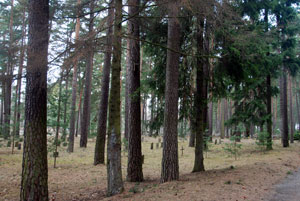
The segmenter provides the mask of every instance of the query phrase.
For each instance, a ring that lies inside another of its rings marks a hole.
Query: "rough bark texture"
[[[141,138],[141,109],[140,86],[140,33],[139,12],[140,0],[128,0],[129,10],[129,16],[136,16],[131,18],[128,22],[129,46],[129,59],[130,59],[127,77],[126,81],[128,85],[128,121],[128,157],[127,176],[127,180],[131,182],[138,182],[143,181],[142,161]]]
[[[176,1],[168,2],[168,16],[170,17],[168,20],[168,42],[166,74],[165,102],[164,119],[163,151],[161,178],[161,183],[179,179],[178,149],[178,132],[177,128],[178,122],[178,93],[179,63],[180,37],[180,26],[178,18],[179,12],[179,1],[175,0]]]
[[[104,58],[104,64],[102,81],[101,86],[101,95],[99,109],[98,123],[96,144],[95,148],[94,165],[100,164],[104,164],[105,162],[105,147],[106,135],[107,113],[108,104],[109,90],[109,80],[111,64],[112,39],[113,30],[112,25],[113,27],[114,9],[110,8],[108,12],[108,19],[107,23],[108,29],[107,28],[106,50]],[[112,6],[113,1],[111,1],[110,5]]]
[[[94,54],[93,45],[93,36],[94,28],[93,30],[94,24],[94,0],[90,0],[90,11],[89,32],[88,45],[86,67],[86,74],[84,95],[83,112],[81,128],[80,148],[81,147],[82,147],[86,148],[87,146],[88,137],[90,124],[91,96],[91,85],[92,81],[93,63]]]
[[[204,136],[205,122],[204,115],[206,104],[204,99],[203,99],[205,91],[205,87],[204,66],[204,62],[203,58],[199,57],[204,53],[204,49],[203,33],[204,23],[203,19],[198,18],[197,21],[197,56],[198,54],[197,60],[196,75],[197,73],[196,84],[196,92],[194,101],[195,121],[196,142],[195,147],[195,158],[193,172],[197,172],[204,171],[204,162],[203,164],[204,159],[203,155],[204,143]]]
[[[76,113],[76,104],[77,86],[77,76],[78,78],[77,72],[78,64],[78,60],[76,59],[73,66],[73,70],[72,89],[72,98],[71,105],[70,124],[70,130],[69,139],[68,152],[73,152],[74,150],[74,137],[75,131]],[[75,37],[75,43],[77,42],[79,38],[80,24],[80,19],[78,16],[76,20]],[[78,7],[81,3],[81,0],[77,0],[77,3]],[[79,16],[79,11],[77,11],[77,15]]]
[[[284,71],[282,76],[281,78],[281,82],[280,99],[280,104],[282,123],[282,130],[281,128],[282,136],[282,141],[283,147],[287,147],[289,146],[289,142],[288,131],[289,133],[288,125],[288,121],[287,96],[287,78],[286,71]]]
[[[124,190],[122,177],[121,158],[121,127],[120,117],[121,113],[120,102],[120,82],[121,60],[121,47],[122,25],[121,27],[122,19],[122,0],[114,0],[115,10],[114,36],[113,41],[113,59],[111,69],[112,67],[112,75],[110,92],[109,107],[109,117],[108,136],[107,159],[107,173],[108,185],[107,192],[108,196],[111,196],[120,193]]]
[[[47,148],[47,65],[48,43],[49,1],[47,0],[28,0],[29,15],[28,19],[29,23],[28,52],[26,82],[25,114],[24,149],[23,154],[22,175],[20,200],[49,200],[48,195],[48,183]]]

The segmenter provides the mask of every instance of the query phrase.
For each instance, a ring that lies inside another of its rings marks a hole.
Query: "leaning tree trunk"
[[[95,150],[94,161],[94,165],[100,164],[104,164],[105,156],[105,147],[106,135],[107,113],[108,104],[109,88],[109,80],[111,64],[112,39],[113,30],[112,26],[113,26],[114,11],[113,7],[108,10],[107,32],[106,39],[106,50],[104,58],[104,64],[102,81],[101,86],[101,95],[99,109],[97,136]],[[110,5],[111,7],[113,4],[113,0],[111,0]]]
[[[49,18],[49,5],[48,0],[28,0],[29,15],[28,19],[29,25],[29,31],[27,55],[26,89],[25,108],[25,116],[24,145],[22,169],[22,175],[20,199],[21,201],[34,200],[49,200],[48,195],[48,177],[47,154],[47,70],[48,40],[49,30],[48,32]]]
[[[203,113],[205,112],[205,104],[206,104],[203,98],[204,97],[204,93],[207,92],[204,88],[205,83],[204,70],[204,62],[203,58],[199,58],[203,55],[204,51],[204,43],[203,36],[204,20],[199,18],[197,20],[197,56],[198,54],[197,60],[196,75],[197,73],[196,84],[196,92],[194,102],[194,109],[195,115],[194,113],[195,123],[196,140],[195,149],[195,158],[193,172],[197,172],[204,171],[204,162],[203,164],[204,159],[203,155],[204,143],[204,133],[205,125],[204,127],[205,122],[203,121],[205,121]]]
[[[113,49],[112,72],[110,93],[109,106],[109,119],[108,130],[107,163],[107,175],[108,183],[107,192],[108,196],[111,196],[120,193],[124,190],[122,177],[121,158],[121,123],[120,119],[121,113],[120,87],[121,55],[122,51],[121,47],[122,27],[122,0],[114,0],[115,10],[114,32],[113,45]]]
[[[92,80],[93,64],[94,52],[93,48],[94,30],[93,31],[94,23],[94,0],[90,0],[90,20],[89,24],[88,45],[87,56],[86,69],[86,73],[84,97],[83,112],[81,128],[80,148],[81,147],[82,147],[86,148],[87,146],[88,137],[90,124],[90,120],[91,100],[91,88]]]
[[[68,152],[74,152],[74,140],[75,130],[76,112],[76,104],[77,86],[77,79],[78,75],[77,74],[78,67],[78,60],[76,59],[73,66],[73,70],[72,89],[72,98],[71,105],[70,124],[70,130],[69,139]],[[75,31],[75,44],[78,43],[79,38],[80,24],[80,20],[79,15],[80,11],[78,9],[77,14],[76,24]],[[81,3],[81,0],[77,0],[77,6],[79,7]]]
[[[281,78],[281,82],[280,99],[280,104],[282,123],[282,131],[281,129],[282,135],[282,141],[283,147],[288,147],[289,145],[288,128],[288,119],[287,102],[287,73],[285,69]]]
[[[139,16],[140,0],[128,0],[129,10],[129,16],[135,16],[128,20],[129,38],[129,60],[130,58],[128,69],[127,80],[126,78],[128,89],[128,157],[127,176],[127,180],[131,182],[138,182],[143,181],[142,161],[141,138],[141,109],[140,86],[140,40],[140,27]]]
[[[178,149],[178,132],[177,128],[178,122],[178,87],[179,71],[180,31],[180,26],[178,17],[180,8],[179,7],[179,0],[175,0],[168,3],[168,14],[170,18],[168,20],[168,42],[166,74],[165,102],[164,121],[163,149],[162,165],[161,176],[161,183],[179,179]]]

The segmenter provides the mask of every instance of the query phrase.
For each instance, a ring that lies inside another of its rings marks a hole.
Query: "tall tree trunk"
[[[55,146],[54,163],[54,168],[56,168],[56,160],[57,156],[56,152],[57,154],[58,143],[59,135],[60,125],[61,109],[61,104],[62,88],[63,72],[63,71],[62,69],[61,76],[59,83],[59,92],[58,103],[57,116],[56,129],[55,142]]]
[[[93,46],[94,32],[94,8],[95,4],[94,0],[90,0],[90,14],[88,44],[87,56],[86,69],[85,89],[84,94],[83,115],[83,120],[81,126],[81,130],[80,147],[82,147],[86,148],[87,147],[88,137],[90,124],[90,120],[91,100],[91,90],[92,78],[93,66],[94,50]]]
[[[107,28],[108,26],[106,37],[106,50],[104,58],[104,64],[102,81],[101,86],[101,93],[99,109],[97,136],[95,150],[94,161],[94,165],[100,164],[104,164],[105,162],[105,148],[106,136],[107,114],[108,103],[109,91],[109,82],[111,63],[112,41],[113,27],[114,9],[110,8],[108,11],[108,15]],[[113,0],[111,0],[110,5],[109,3],[110,7],[114,6],[113,5]]]
[[[122,49],[121,51],[122,23],[122,0],[114,0],[115,10],[114,33],[113,44],[113,48],[112,73],[110,93],[109,106],[109,123],[108,130],[107,163],[107,175],[108,183],[107,194],[110,196],[120,193],[124,190],[122,177],[121,158],[121,126],[120,117],[121,113],[120,102],[120,90],[121,86],[120,85],[121,57]]]
[[[49,34],[48,30],[49,20],[49,4],[48,0],[29,0],[28,3],[29,15],[28,19],[29,25],[29,31],[27,55],[28,55],[27,63],[26,86],[25,111],[24,149],[23,153],[22,176],[20,198],[21,201],[34,200],[48,201],[48,176],[47,153],[47,72],[48,38]]]
[[[11,0],[11,10],[10,14],[9,33],[9,40],[8,59],[6,71],[6,75],[4,88],[5,92],[4,101],[4,138],[7,139],[10,135],[10,128],[11,108],[11,98],[12,86],[13,66],[13,58],[14,54],[13,49],[13,20],[14,4],[14,0]]]
[[[63,132],[62,137],[64,141],[65,141],[67,133],[66,122],[67,124],[67,110],[68,102],[69,92],[68,94],[69,86],[69,72],[67,72],[65,79],[65,87],[64,108],[63,123],[64,127],[63,128]]]
[[[195,124],[196,139],[195,150],[195,158],[193,172],[197,172],[204,171],[204,159],[203,155],[204,143],[204,136],[205,122],[204,115],[206,104],[205,100],[203,99],[205,91],[204,88],[205,83],[204,70],[204,63],[203,58],[200,58],[201,54],[202,56],[204,52],[203,36],[204,26],[204,20],[199,18],[198,16],[197,23],[197,56],[198,54],[197,60],[196,75],[197,73],[196,84],[196,92],[194,100]]]
[[[275,131],[277,130],[277,120],[278,106],[278,101],[276,96],[274,106],[274,115],[273,128],[273,132],[276,133]]]
[[[75,137],[78,137],[79,129],[80,129],[79,125],[82,123],[80,123],[82,120],[82,100],[83,90],[83,86],[81,86],[79,97],[78,107],[76,108],[78,108],[77,115],[76,127],[75,132]]]
[[[124,136],[128,143],[128,123],[129,113],[128,102],[129,98],[128,89],[129,88],[127,78],[128,80],[128,71],[130,64],[130,40],[128,37],[127,42],[127,47],[126,64],[126,75],[125,92],[125,123],[125,129]],[[127,31],[129,35],[129,27],[127,30]]]
[[[128,20],[129,38],[129,57],[130,59],[127,78],[128,92],[128,152],[127,179],[128,181],[133,182],[138,182],[143,181],[142,161],[141,138],[141,109],[140,86],[140,40],[140,25],[139,16],[140,0],[128,0],[129,9],[128,16],[135,16]]]
[[[76,113],[76,104],[77,86],[77,79],[78,75],[77,71],[78,65],[78,60],[76,59],[73,66],[73,70],[72,89],[72,98],[71,105],[70,124],[70,130],[69,139],[68,152],[70,152],[70,153],[74,151],[74,137],[75,131]],[[80,20],[79,16],[80,14],[80,10],[77,10],[77,15],[75,31],[75,44],[78,43],[79,38],[80,24]],[[77,5],[79,9],[81,2],[81,0],[77,0]]]
[[[271,74],[268,74],[267,77],[266,81],[267,89],[267,95],[266,99],[267,107],[267,116],[268,114],[267,123],[267,134],[268,132],[267,141],[267,150],[272,150],[272,103],[271,80]],[[265,25],[265,32],[268,32],[269,22],[269,14],[268,16],[269,10],[267,9],[265,9],[264,19]]]
[[[195,125],[195,120],[194,115],[195,111],[191,112],[193,113],[190,113],[189,117],[190,123],[190,134],[189,143],[189,147],[195,147],[195,138],[196,134]],[[196,83],[196,76],[193,75],[192,80],[192,82],[190,92],[190,96],[193,97],[195,93]],[[195,102],[194,100],[191,105],[192,108],[195,108],[194,104]],[[194,73],[192,74],[197,74],[195,73]]]
[[[267,120],[267,130],[268,134],[267,139],[267,150],[272,150],[272,100],[271,83],[271,76],[270,73],[267,77],[267,115],[269,116]]]
[[[288,131],[289,133],[288,124],[288,119],[287,102],[287,73],[285,69],[281,78],[281,82],[280,99],[280,104],[282,123],[282,131],[281,129],[282,135],[282,141],[283,147],[288,147],[289,145],[289,140]]]
[[[161,174],[161,183],[179,179],[179,173],[178,150],[178,132],[177,128],[178,122],[178,89],[179,69],[179,65],[180,37],[180,26],[178,18],[179,13],[180,5],[178,0],[173,1],[168,3],[168,16],[172,16],[168,20],[168,40],[167,44],[168,48],[167,53],[166,79],[165,98],[164,124],[163,147],[162,167]]]
[[[63,129],[62,140],[64,141],[66,140],[67,132],[67,110],[69,98],[69,75],[70,71],[68,70],[66,70],[65,81],[65,85],[64,100],[64,104],[63,121]],[[71,36],[73,31],[71,30],[69,31],[67,31],[67,37],[66,44],[67,42],[66,48],[68,49],[70,48],[70,44]],[[66,57],[67,59],[70,55],[70,51],[69,49],[66,53]]]
[[[290,143],[294,143],[294,133],[295,129],[293,113],[293,96],[292,89],[293,85],[292,80],[292,78],[289,74],[289,107],[290,123]]]
[[[22,76],[24,63],[25,51],[25,45],[26,27],[26,7],[24,6],[23,14],[22,31],[21,47],[19,59],[18,82],[17,80],[15,107],[15,117],[14,126],[15,132],[14,132],[17,137],[20,135],[20,115],[21,97],[21,92]]]

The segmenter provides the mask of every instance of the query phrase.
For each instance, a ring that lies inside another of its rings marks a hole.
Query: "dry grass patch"
[[[96,166],[93,165],[93,157],[95,140],[89,140],[88,149],[81,149],[75,146],[75,153],[71,154],[67,153],[64,147],[59,148],[59,157],[57,161],[57,168],[53,169],[53,158],[49,156],[49,192],[51,197],[57,200],[159,200],[261,200],[267,195],[274,184],[286,176],[288,171],[293,171],[300,166],[300,143],[292,144],[290,148],[285,149],[281,147],[280,142],[276,141],[274,145],[274,150],[264,153],[260,152],[256,145],[254,140],[250,140],[243,139],[241,153],[237,160],[225,153],[223,149],[225,143],[230,143],[226,140],[220,145],[212,145],[209,150],[205,159],[205,166],[207,171],[203,173],[190,173],[193,167],[194,155],[194,149],[187,146],[189,142],[179,139],[179,149],[184,148],[183,155],[179,150],[180,176],[180,181],[161,184],[159,182],[161,168],[162,148],[156,148],[159,139],[149,138],[145,138],[143,145],[143,153],[145,156],[145,163],[143,166],[145,182],[141,183],[131,183],[125,182],[125,191],[123,194],[108,198],[105,197],[106,187],[106,166],[102,165]],[[1,147],[0,150],[0,200],[18,200],[19,196],[22,154],[19,150],[13,155],[10,154],[10,149]],[[127,154],[122,152],[122,169],[124,180],[126,176],[127,160]],[[154,149],[150,150],[151,143],[154,143]],[[80,144],[76,141],[76,145]]]

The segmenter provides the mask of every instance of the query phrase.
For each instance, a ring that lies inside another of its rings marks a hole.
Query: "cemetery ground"
[[[113,197],[106,197],[106,165],[93,166],[93,159],[95,139],[89,139],[88,148],[84,149],[79,149],[77,139],[74,153],[70,154],[66,152],[66,147],[59,147],[59,156],[57,159],[57,168],[53,169],[53,158],[50,153],[48,155],[49,159],[48,163],[49,171],[49,175],[48,179],[50,200],[119,200],[201,200],[214,201],[245,200],[250,201],[263,200],[267,200],[275,191],[274,185],[281,182],[286,177],[299,169],[300,165],[300,143],[297,141],[288,148],[282,148],[279,140],[275,140],[273,145],[274,150],[263,153],[253,139],[242,139],[242,144],[237,160],[224,151],[225,144],[230,142],[227,138],[220,144],[210,144],[208,152],[204,154],[206,171],[199,173],[192,173],[194,157],[194,148],[189,148],[187,140],[179,139],[179,154],[180,176],[179,181],[160,184],[160,178],[162,151],[160,144],[157,149],[158,138],[147,138],[144,139],[143,146],[144,162],[143,169],[145,182],[139,183],[124,183],[125,188],[124,193]],[[11,149],[3,146],[0,149],[0,200],[17,201],[19,197],[22,162],[22,151],[16,150],[14,155],[11,155]],[[122,167],[124,180],[126,179],[127,157],[127,152],[122,152]],[[153,150],[150,149],[151,143],[154,143]],[[184,150],[182,154],[182,146]]]

